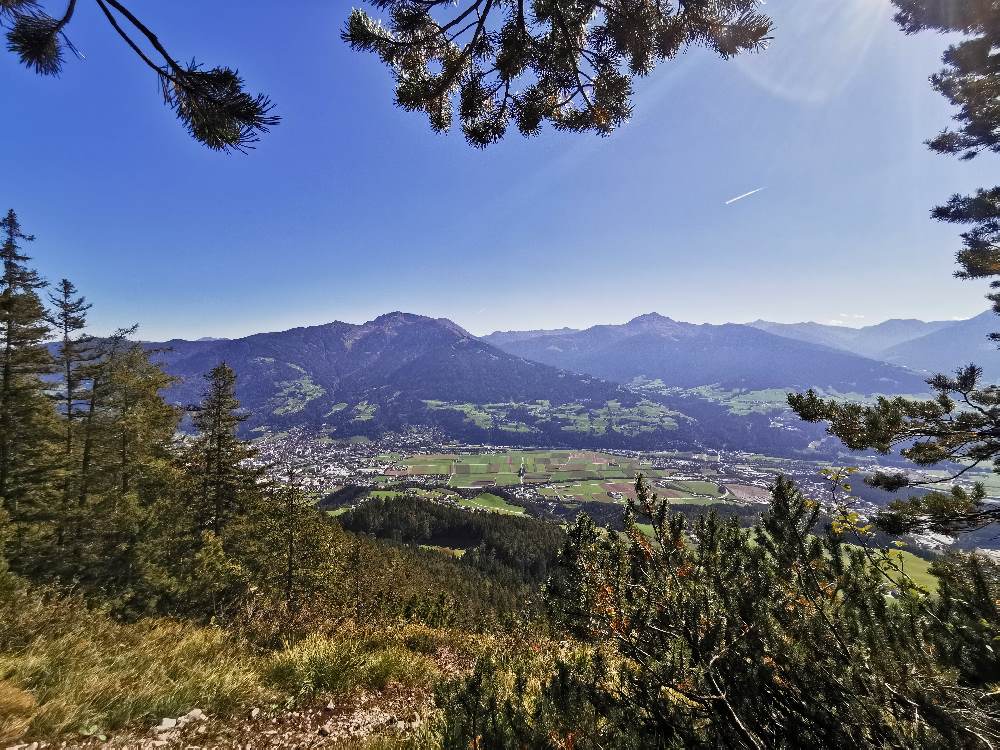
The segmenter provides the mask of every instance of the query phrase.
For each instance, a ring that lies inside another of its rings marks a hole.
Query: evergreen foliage
[[[561,528],[549,522],[489,512],[473,513],[433,501],[410,496],[394,499],[371,498],[337,519],[348,530],[408,544],[434,545],[465,550],[460,562],[478,569],[494,577],[517,583],[541,583],[546,579],[564,538]]]
[[[52,360],[44,344],[49,334],[46,311],[38,292],[47,285],[27,264],[30,258],[22,252],[22,243],[34,239],[23,232],[17,216],[12,209],[0,222],[3,244],[0,253],[3,263],[3,274],[0,280],[0,346],[2,350],[0,365],[0,498],[5,509],[16,518],[31,509],[22,505],[25,501],[41,503],[41,498],[32,496],[30,490],[37,487],[37,480],[45,469],[45,448],[48,440],[54,437],[51,431],[53,426],[41,376],[51,371]]]
[[[396,77],[396,103],[403,108],[426,112],[435,131],[448,130],[456,110],[467,141],[480,148],[503,138],[512,120],[524,136],[537,134],[546,120],[558,129],[609,134],[630,116],[633,78],[650,74],[659,62],[674,58],[690,46],[706,47],[724,58],[765,48],[772,22],[759,12],[757,0],[685,0],[651,3],[639,0],[589,1],[547,0],[528,4],[521,0],[469,0],[457,7],[444,0],[372,0],[373,7],[387,15],[388,27],[359,9],[353,10],[341,36],[355,49],[376,53]],[[268,96],[248,93],[237,70],[178,61],[154,32],[120,0],[93,0],[113,31],[155,75],[164,101],[191,136],[213,150],[246,152],[279,121]],[[80,56],[66,34],[77,10],[78,0],[0,0],[0,28],[6,29],[7,48],[25,66],[39,75],[58,76],[64,67],[67,52]]]
[[[134,341],[134,326],[99,339],[85,332],[88,303],[66,279],[49,297],[52,309],[47,312],[38,292],[46,286],[19,247],[29,239],[11,211],[3,221],[5,270],[0,325],[4,355],[2,406],[3,506],[0,530],[0,566],[37,583],[70,587],[107,607],[115,616],[128,619],[160,614],[236,626],[255,642],[272,645],[347,620],[366,622],[420,621],[480,628],[519,611],[523,579],[493,559],[493,546],[480,566],[473,568],[436,553],[400,548],[350,534],[316,508],[316,499],[296,488],[293,476],[283,483],[266,476],[251,445],[239,438],[236,431],[246,417],[236,396],[236,375],[224,362],[206,374],[203,400],[191,409],[194,435],[178,437],[182,413],[162,398],[174,381],[153,361],[160,353]]]
[[[607,136],[631,115],[632,78],[648,75],[660,61],[674,58],[689,46],[705,46],[724,58],[763,49],[769,38],[771,21],[760,13],[756,0],[686,0],[652,3],[624,0],[610,2],[547,0],[528,4],[521,0],[470,0],[457,6],[444,0],[372,0],[373,7],[385,14],[387,25],[359,9],[353,10],[342,36],[354,49],[375,53],[392,71],[396,81],[396,104],[406,110],[425,112],[434,131],[448,131],[457,115],[468,143],[481,148],[502,139],[512,121],[524,136],[536,135],[546,120],[559,130],[588,131]]]
[[[899,448],[902,455],[924,467],[944,462],[962,464],[945,480],[914,483],[905,473],[877,473],[867,481],[874,486],[893,491],[915,484],[947,484],[948,488],[894,502],[878,522],[888,532],[930,530],[953,534],[981,528],[1000,518],[1000,507],[984,503],[985,493],[981,485],[964,487],[955,482],[969,470],[985,464],[1000,472],[1000,386],[983,383],[982,368],[957,362],[954,375],[937,374],[928,381],[937,396],[927,401],[881,398],[872,406],[824,401],[813,392],[789,395],[789,404],[805,421],[829,423],[829,431],[853,450],[874,449],[884,454]],[[895,20],[907,34],[928,30],[960,35],[943,55],[944,68],[930,79],[933,87],[959,108],[953,119],[960,125],[956,130],[944,130],[927,144],[936,152],[971,159],[984,152],[1000,153],[1000,108],[996,91],[1000,85],[1000,60],[994,52],[1000,41],[1000,6],[990,0],[892,0],[897,10]],[[1000,277],[1000,188],[981,189],[971,196],[954,195],[947,204],[931,211],[936,220],[972,226],[962,235],[963,247],[956,253],[959,278],[975,279]],[[987,295],[1000,314],[1000,291]],[[1000,280],[993,280],[990,287],[1000,290]]]
[[[838,533],[816,529],[820,506],[779,477],[768,513],[749,531],[711,514],[690,525],[653,494],[640,476],[623,534],[607,534],[582,515],[571,532],[546,591],[555,626],[579,639],[581,647],[558,652],[544,665],[503,656],[480,664],[473,676],[443,689],[445,748],[574,747],[578,748],[987,747],[1000,736],[1000,714],[990,687],[996,662],[986,644],[998,635],[995,601],[998,567],[971,556],[956,556],[941,566],[942,594],[937,604],[905,582],[898,591],[890,576],[892,556],[846,546]],[[648,539],[634,523],[637,516],[651,522],[654,534]]]
[[[959,124],[956,129],[946,129],[927,143],[937,153],[955,155],[967,160],[985,152],[1000,153],[1000,106],[996,92],[1000,82],[1000,64],[994,51],[1000,38],[1000,8],[989,0],[892,0],[897,9],[896,20],[906,33],[915,33],[927,30],[960,35],[960,39],[945,50],[942,70],[930,78],[932,86],[958,108],[953,119]],[[971,227],[962,235],[963,247],[957,254],[959,269],[957,277],[969,279],[993,279],[1000,274],[1000,187],[977,190],[973,195],[953,195],[947,203],[934,209],[931,214],[935,219]],[[988,295],[1000,313],[1000,291]],[[991,281],[991,287],[1000,290],[1000,281]]]
[[[192,137],[214,150],[247,152],[258,141],[260,135],[279,123],[280,118],[270,113],[274,107],[267,96],[248,94],[237,71],[227,67],[206,68],[194,61],[184,65],[171,55],[157,36],[120,0],[93,0],[112,29],[155,75],[165,102]],[[68,0],[61,14],[57,18],[45,12],[45,6],[57,4],[36,0],[0,0],[0,28],[6,28],[7,49],[17,56],[21,63],[39,75],[58,76],[63,68],[66,50],[80,56],[66,34],[78,5],[77,0]]]

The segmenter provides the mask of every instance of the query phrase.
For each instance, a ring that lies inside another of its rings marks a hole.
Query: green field
[[[432,475],[449,477],[449,484],[454,487],[472,487],[507,486],[520,483],[523,479],[519,475],[523,466],[524,484],[594,480],[621,480],[634,481],[635,474],[640,471],[651,477],[667,476],[669,472],[651,469],[650,464],[594,451],[507,451],[500,453],[468,454],[432,454],[393,459],[406,468],[397,476]]]
[[[563,478],[554,473],[553,480],[560,482],[539,488],[539,494],[543,496],[576,502],[619,502],[622,497],[636,499],[633,484],[629,479],[610,480],[559,481]],[[731,498],[714,483],[697,480],[674,480],[654,479],[653,488],[658,495],[672,504],[709,505],[728,502]]]
[[[484,509],[507,514],[524,515],[525,513],[524,509],[518,506],[507,503],[504,499],[496,495],[489,493],[483,493],[471,499],[460,499],[458,502],[460,506],[476,509]]]

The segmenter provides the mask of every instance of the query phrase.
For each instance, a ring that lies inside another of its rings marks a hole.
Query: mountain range
[[[985,377],[992,382],[1000,381],[1000,363],[996,355],[996,345],[988,339],[989,334],[1000,328],[1000,322],[991,309],[969,319],[925,322],[913,319],[892,319],[876,325],[856,328],[809,323],[784,324],[758,320],[748,324],[753,327],[788,338],[831,347],[906,367],[925,374],[953,371],[956,367],[974,362],[983,368]]]
[[[339,322],[231,339],[176,340],[149,345],[168,371],[180,379],[166,396],[178,405],[198,402],[204,387],[203,375],[222,360],[238,373],[237,395],[251,416],[244,427],[252,433],[305,425],[341,438],[430,426],[455,439],[506,444],[652,448],[742,448],[784,454],[824,445],[823,427],[801,423],[783,406],[786,391],[814,387],[831,394],[926,393],[925,373],[908,368],[941,369],[937,361],[961,362],[969,352],[988,353],[991,344],[978,334],[993,322],[992,314],[958,322],[891,321],[863,330],[813,324],[689,324],[651,313],[622,324],[573,329],[498,332],[479,338],[449,320],[393,311],[361,325]]]
[[[618,382],[658,381],[669,387],[690,388],[712,384],[725,389],[763,390],[773,388],[803,389],[813,387],[844,393],[914,393],[926,390],[922,378],[907,369],[822,344],[781,336],[753,326],[734,324],[719,325],[682,323],[652,312],[620,325],[599,325],[580,331],[532,331],[519,338],[515,332],[492,334],[482,339],[520,357]]]

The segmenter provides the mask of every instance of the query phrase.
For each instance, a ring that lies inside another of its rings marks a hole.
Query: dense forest
[[[348,530],[405,543],[439,546],[464,550],[462,562],[495,577],[539,585],[546,580],[565,536],[559,526],[539,520],[486,512],[474,513],[441,503],[415,497],[404,497],[397,499],[371,498],[339,518],[340,523]]]

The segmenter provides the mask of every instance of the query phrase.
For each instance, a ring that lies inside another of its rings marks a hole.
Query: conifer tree
[[[402,109],[425,112],[434,131],[448,131],[456,114],[468,143],[481,148],[503,138],[512,120],[524,136],[537,134],[546,120],[559,130],[587,131],[608,135],[630,116],[633,78],[649,75],[659,62],[674,58],[690,46],[704,46],[725,58],[765,48],[771,29],[770,19],[760,13],[757,0],[684,0],[649,3],[638,0],[615,0],[611,2],[559,0],[530,4],[497,0],[468,0],[457,5],[446,0],[370,0],[373,7],[386,13],[385,24],[359,9],[353,10],[342,37],[355,49],[374,53],[391,69],[396,80],[396,102]]]
[[[341,36],[355,49],[376,53],[396,77],[396,104],[406,109],[426,112],[433,130],[447,130],[457,114],[467,141],[479,147],[501,140],[512,120],[523,135],[537,134],[546,120],[558,129],[609,134],[630,116],[633,79],[650,74],[659,62],[675,58],[689,46],[705,46],[725,58],[764,48],[772,27],[756,0],[680,0],[651,3],[640,0],[553,0],[528,5],[522,0],[465,0],[457,5],[446,0],[371,0],[372,7],[386,13],[386,24],[355,8]],[[279,121],[267,96],[247,93],[238,72],[228,67],[205,68],[196,62],[181,64],[154,32],[121,0],[92,0],[113,31],[155,75],[164,100],[192,136],[212,149],[244,152]],[[68,36],[79,1],[75,0],[0,0],[0,27],[5,28],[8,48],[22,64],[39,75],[59,75],[67,53],[78,53]]]
[[[996,662],[986,646],[998,633],[991,618],[998,579],[992,567],[957,583],[953,569],[942,568],[942,602],[937,605],[900,575],[892,554],[846,545],[842,534],[817,528],[821,504],[804,497],[786,478],[777,479],[770,508],[749,531],[711,514],[690,525],[639,478],[622,534],[607,533],[582,514],[571,532],[545,593],[558,631],[575,635],[586,647],[563,649],[543,674],[503,654],[480,665],[472,676],[442,691],[444,747],[448,750],[471,747],[680,748],[912,748],[991,747],[1000,737],[1000,718],[990,684]],[[642,518],[650,537],[636,524]]]
[[[282,629],[289,638],[306,604],[316,605],[322,603],[336,574],[337,559],[347,554],[338,543],[335,528],[315,506],[315,499],[296,485],[292,473],[284,484],[273,483],[263,488],[245,514],[234,524],[229,540],[232,555],[239,559],[241,567],[248,572],[249,582],[260,598],[273,612],[280,615]]]
[[[255,483],[253,474],[247,471],[246,462],[255,455],[255,451],[237,436],[238,426],[250,416],[241,411],[239,401],[235,395],[236,373],[223,361],[206,375],[208,386],[201,404],[195,409],[193,422],[197,432],[190,455],[192,473],[197,484],[197,521],[199,530],[221,536],[229,520],[242,509],[244,496]]]
[[[846,404],[820,398],[814,391],[789,396],[789,404],[805,421],[829,423],[829,431],[853,450],[874,449],[885,454],[900,448],[902,454],[922,467],[945,462],[957,467],[943,480],[915,482],[903,472],[878,472],[866,482],[893,492],[914,485],[928,485],[936,491],[894,502],[878,521],[890,532],[931,530],[952,534],[985,526],[1000,519],[1000,507],[986,504],[983,486],[963,487],[958,480],[975,467],[988,467],[1000,472],[1000,387],[982,383],[982,370],[973,364],[955,363],[954,375],[937,374],[928,381],[935,395],[932,400],[880,399],[873,405]],[[930,79],[933,87],[959,108],[954,116],[959,128],[943,131],[927,143],[933,151],[967,160],[987,152],[1000,153],[1000,109],[997,92],[1000,87],[1000,60],[994,52],[1000,44],[1000,5],[990,0],[894,0],[896,21],[907,34],[929,31],[958,35],[958,40],[944,52],[944,68]],[[932,218],[971,227],[962,234],[963,246],[956,254],[961,279],[993,279],[992,288],[1000,290],[1000,187],[992,187],[968,196],[957,195],[932,211]],[[1000,291],[987,295],[1000,314]]]
[[[42,452],[44,443],[51,437],[50,411],[40,376],[51,371],[52,361],[44,343],[49,333],[46,312],[37,292],[47,284],[27,263],[31,259],[21,251],[21,243],[34,239],[23,232],[16,213],[11,209],[0,222],[3,242],[0,254],[3,264],[3,274],[0,280],[0,417],[0,502],[16,521],[19,515],[19,503],[30,490],[30,485],[41,483],[45,469]]]
[[[150,518],[159,499],[178,483],[173,448],[174,433],[179,420],[178,410],[163,401],[162,393],[174,380],[150,360],[152,354],[138,342],[120,341],[105,352],[102,359],[87,367],[93,378],[85,434],[88,458],[84,491],[79,494],[76,510],[76,558],[84,571],[80,576],[86,581],[128,600],[126,606],[135,607],[139,589],[144,588],[142,566],[143,545],[152,526]]]
[[[226,363],[220,363],[205,376],[208,385],[201,403],[193,409],[193,423],[196,433],[181,451],[178,480],[151,511],[154,538],[147,546],[145,557],[154,588],[161,592],[169,609],[204,618],[226,618],[246,597],[254,575],[253,555],[243,552],[247,546],[253,547],[266,530],[254,527],[250,517],[259,512],[263,491],[261,470],[251,463],[256,451],[237,436],[238,427],[248,416],[241,411],[235,392],[236,374]]]
[[[76,448],[74,441],[80,406],[83,377],[81,368],[91,356],[89,348],[91,338],[81,333],[86,327],[86,315],[91,306],[83,296],[77,296],[77,289],[69,279],[62,279],[55,293],[48,295],[53,310],[49,319],[60,339],[55,360],[56,368],[62,379],[61,390],[53,394],[58,404],[60,415],[63,421],[63,450],[62,463],[63,481],[61,509],[57,523],[57,544],[62,548],[66,539],[66,525],[71,517],[70,508],[73,491],[73,482],[76,466]]]
[[[248,94],[237,71],[227,67],[205,68],[194,60],[186,64],[179,62],[165,47],[162,41],[121,0],[93,0],[110,27],[154,74],[165,103],[175,114],[192,137],[214,150],[244,152],[281,119],[271,114],[272,105],[267,96]],[[0,0],[0,28],[6,28],[7,48],[17,56],[21,63],[38,74],[56,76],[63,70],[66,50],[78,54],[68,36],[68,28],[73,20],[78,4],[77,0],[67,0],[62,3],[39,0]],[[47,13],[44,6],[61,6],[54,16]]]

